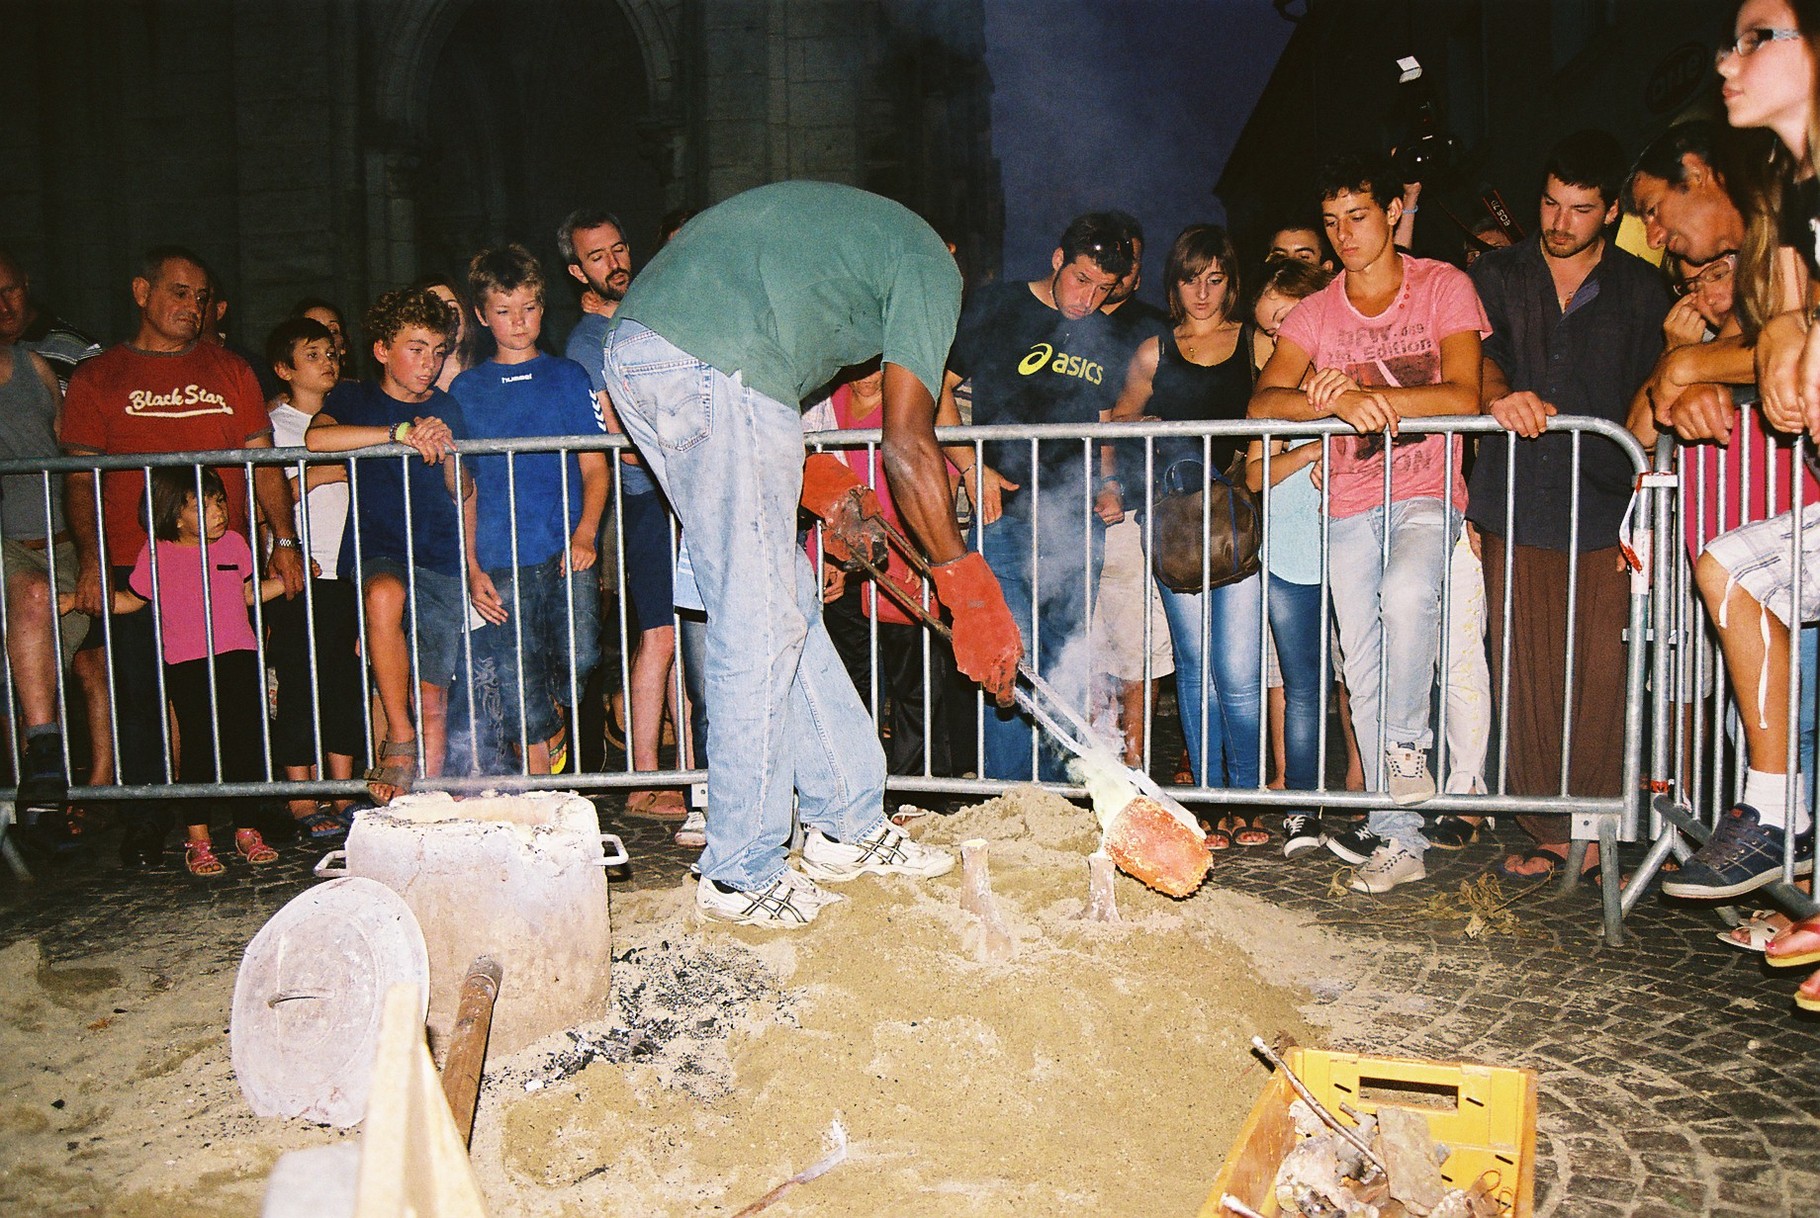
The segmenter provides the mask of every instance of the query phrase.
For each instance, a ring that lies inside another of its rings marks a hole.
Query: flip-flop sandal
[[[1765,949],[1766,962],[1775,967],[1790,967],[1820,962],[1820,916],[1795,923],[1775,936]]]
[[[1787,916],[1773,910],[1757,910],[1737,926],[1715,933],[1718,940],[1728,946],[1747,951],[1760,953],[1765,952],[1771,940],[1791,924]]]
[[[1235,826],[1232,832],[1232,839],[1237,846],[1248,848],[1255,848],[1269,845],[1271,838],[1269,830],[1262,825],[1260,816],[1232,818]]]
[[[1177,763],[1176,771],[1173,780],[1173,785],[1184,786],[1195,786],[1195,776],[1187,753],[1184,749]]]
[[[1820,971],[1809,977],[1796,991],[1794,999],[1797,1006],[1807,1011],[1820,1011]]]
[[[1518,882],[1527,882],[1555,877],[1566,865],[1565,858],[1537,845],[1523,855],[1519,861],[1524,862],[1546,861],[1548,865],[1544,871],[1524,872],[1510,868],[1510,858],[1506,857],[1497,864],[1495,870],[1500,877]],[[1580,874],[1582,879],[1593,877],[1599,873],[1599,863],[1595,861],[1583,866]]]
[[[1209,827],[1205,821],[1200,822],[1204,835],[1204,844],[1209,851],[1222,851],[1230,849],[1233,843],[1231,833],[1227,826],[1230,818],[1222,818],[1218,825]]]
[[[626,799],[625,812],[632,816],[663,821],[684,821],[688,813],[687,803],[679,792],[672,790],[653,790],[646,789],[632,791]]]

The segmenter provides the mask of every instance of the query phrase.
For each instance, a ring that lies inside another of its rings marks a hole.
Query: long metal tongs
[[[1013,690],[1014,701],[1063,746],[1103,773],[1123,769],[1133,787],[1193,826],[1194,817],[1144,771],[1124,766],[1110,747],[1102,743],[1085,718],[1023,659],[1016,669],[1021,682]],[[854,549],[852,559],[875,577],[875,583],[905,610],[943,638],[952,641],[951,630],[917,598],[888,578],[885,569]],[[886,538],[924,578],[933,580],[931,566],[914,542],[888,521],[879,518]]]

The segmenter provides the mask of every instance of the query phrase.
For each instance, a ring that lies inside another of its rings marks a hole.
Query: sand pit
[[[822,1155],[829,1124],[840,1119],[851,1141],[848,1161],[766,1210],[767,1215],[1193,1214],[1265,1073],[1247,1051],[1249,1037],[1322,1044],[1348,1029],[1312,1030],[1299,1008],[1326,979],[1345,975],[1348,948],[1273,906],[1211,886],[1179,902],[1118,879],[1119,923],[1081,921],[1097,827],[1092,814],[1039,791],[1020,791],[929,824],[923,838],[955,849],[964,838],[990,839],[993,891],[1017,952],[1001,964],[977,959],[978,921],[959,907],[960,868],[936,882],[862,879],[806,932],[770,933],[696,924],[687,886],[615,894],[613,1006],[596,1021],[489,1063],[472,1154],[493,1215],[732,1214]],[[259,1122],[248,1113],[229,1072],[226,1021],[233,971],[172,978],[130,964],[45,971],[31,942],[0,951],[0,1207],[8,1212],[257,1214],[264,1176],[281,1150],[339,1140],[341,1133],[299,1122]]]

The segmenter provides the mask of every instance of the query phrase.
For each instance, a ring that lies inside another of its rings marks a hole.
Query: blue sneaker
[[[1709,840],[1688,859],[1677,873],[1663,876],[1661,886],[1666,895],[1685,898],[1721,899],[1738,897],[1776,881],[1781,875],[1786,835],[1781,827],[1762,825],[1757,809],[1740,803],[1721,817]],[[1796,876],[1810,875],[1813,869],[1812,834],[1797,839]]]

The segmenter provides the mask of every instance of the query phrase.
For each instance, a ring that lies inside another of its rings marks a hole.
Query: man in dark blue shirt
[[[1110,213],[1088,213],[1069,223],[1052,257],[1052,276],[1026,282],[1010,281],[978,288],[967,300],[948,360],[938,423],[959,422],[952,394],[961,381],[972,380],[974,425],[1059,423],[1090,424],[1109,418],[1133,350],[1141,339],[1099,311],[1132,268],[1134,251],[1126,226]],[[976,548],[1002,580],[1004,593],[1036,668],[1047,677],[1058,675],[1066,644],[1086,631],[1090,595],[1098,580],[1105,525],[1092,510],[1097,453],[1089,461],[1079,440],[1052,440],[1033,445],[1022,439],[985,442],[981,470],[972,446],[949,448],[949,455],[966,480],[980,525]],[[1033,768],[1034,728],[1023,713],[1007,708],[988,712],[984,728],[984,773],[991,778],[1064,780],[1060,755],[1045,752]]]
[[[1563,706],[1571,699],[1572,742],[1566,793],[1589,796],[1621,794],[1621,756],[1611,743],[1621,730],[1624,696],[1622,631],[1628,621],[1629,586],[1616,534],[1631,492],[1631,464],[1619,446],[1598,437],[1548,433],[1551,415],[1591,415],[1624,424],[1629,404],[1661,353],[1669,292],[1655,269],[1612,244],[1605,235],[1618,216],[1624,157],[1615,139],[1601,131],[1581,131],[1559,142],[1548,157],[1537,238],[1483,254],[1470,270],[1494,331],[1484,344],[1483,394],[1486,411],[1519,437],[1513,453],[1496,441],[1482,448],[1470,482],[1468,518],[1482,536],[1494,688],[1501,688],[1506,661],[1511,685],[1507,707],[1509,792],[1526,795],[1560,794]],[[1527,855],[1504,860],[1504,872],[1517,877],[1546,874],[1564,861],[1568,838],[1566,817],[1518,817],[1538,843]],[[1506,547],[1510,547],[1510,639],[1503,639]],[[1570,597],[1574,606],[1572,683],[1566,674]],[[1573,589],[1569,589],[1569,563],[1578,554]]]

